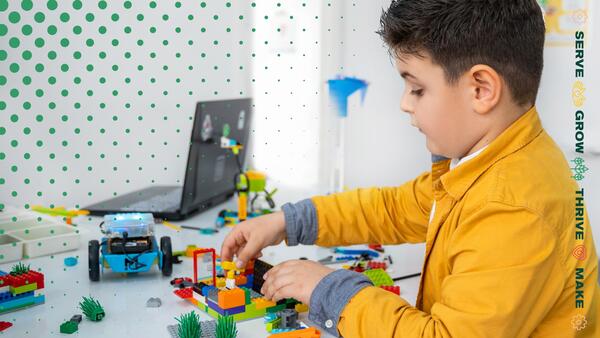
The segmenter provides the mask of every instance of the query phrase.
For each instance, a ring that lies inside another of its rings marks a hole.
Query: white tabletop
[[[168,337],[167,325],[176,324],[175,317],[195,309],[203,321],[211,319],[207,314],[173,294],[174,288],[168,283],[173,277],[192,276],[192,259],[183,258],[183,263],[174,266],[172,277],[164,277],[156,267],[149,272],[126,276],[107,271],[102,274],[100,282],[90,282],[88,277],[87,244],[89,240],[102,238],[98,227],[101,217],[81,217],[76,220],[81,231],[81,246],[78,250],[54,255],[26,260],[32,269],[40,269],[45,276],[45,304],[1,315],[0,321],[9,321],[14,325],[0,334],[12,337],[39,337],[60,336],[59,325],[75,314],[82,314],[77,305],[83,296],[94,296],[103,306],[107,316],[100,322],[92,322],[84,318],[76,335],[87,337]],[[421,271],[424,250],[424,245],[385,246],[386,254],[391,254],[394,262],[389,271],[393,278]],[[214,235],[204,235],[192,230],[175,231],[158,224],[155,229],[157,238],[167,235],[171,237],[174,251],[183,250],[189,243],[202,247],[215,247],[219,252],[221,242],[230,229],[226,228]],[[269,263],[276,264],[289,259],[307,258],[316,260],[331,255],[331,249],[313,246],[287,247],[283,244],[265,249],[263,259]],[[173,223],[199,227],[212,227],[217,214],[223,208],[234,208],[234,198],[225,203],[214,207],[185,221]],[[238,323],[239,338],[265,337],[269,336],[261,318]],[[418,290],[419,276],[397,282],[401,289],[401,296],[414,305]],[[146,301],[151,297],[158,297],[163,301],[160,308],[146,308]],[[75,267],[65,267],[63,259],[71,256],[80,259]],[[0,270],[9,271],[12,264],[2,264]],[[309,325],[304,312],[299,318]],[[331,337],[325,333],[321,337]]]

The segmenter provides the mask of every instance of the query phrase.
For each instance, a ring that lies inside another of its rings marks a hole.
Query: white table
[[[183,264],[174,265],[172,277],[164,277],[157,268],[147,273],[125,276],[108,271],[102,274],[100,282],[90,282],[88,277],[87,244],[89,240],[102,238],[98,227],[101,217],[81,217],[76,220],[82,236],[81,246],[78,250],[24,261],[34,269],[40,268],[45,277],[46,304],[0,315],[0,321],[9,321],[14,325],[0,334],[9,337],[36,337],[63,336],[59,330],[59,325],[75,314],[81,314],[78,305],[83,296],[92,296],[100,301],[106,311],[106,317],[100,322],[92,322],[84,318],[76,335],[87,337],[169,337],[166,326],[176,323],[175,317],[195,309],[203,320],[212,319],[208,315],[173,294],[174,288],[168,283],[173,277],[192,276],[192,259],[183,257]],[[219,252],[221,242],[230,229],[225,229],[214,235],[202,235],[192,229],[178,232],[158,224],[155,229],[157,238],[166,235],[171,237],[174,251],[183,250],[189,243],[202,247],[215,247]],[[386,252],[392,255],[394,261],[390,274],[394,277],[421,271],[424,249],[423,245],[402,245],[386,248]],[[265,249],[263,260],[275,264],[290,259],[305,257],[316,260],[330,255],[330,249],[313,246],[286,247],[282,245]],[[227,202],[182,222],[174,223],[198,227],[211,227],[220,209],[234,207],[234,199]],[[261,318],[238,323],[239,338],[268,337]],[[399,281],[402,297],[414,305],[418,289],[419,277]],[[158,297],[163,301],[160,308],[146,308],[146,301],[151,297]],[[79,261],[75,267],[65,267],[63,259],[72,256],[78,257]],[[2,264],[0,270],[9,271],[12,264]],[[306,319],[306,314],[301,314],[300,319],[310,326]],[[325,333],[321,337],[331,337]]]

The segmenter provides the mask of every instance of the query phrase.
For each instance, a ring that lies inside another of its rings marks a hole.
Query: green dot
[[[22,33],[27,36],[31,34],[33,30],[31,26],[27,24],[22,27]]]
[[[5,153],[1,152],[0,153],[0,160],[4,160],[6,157]]]
[[[64,39],[61,39],[60,43],[62,47],[68,47],[70,42],[69,41],[67,38],[62,38]]]
[[[86,45],[89,47],[92,47],[94,44],[94,40],[90,38],[91,39],[87,39],[86,41]]]
[[[98,6],[101,9],[106,9],[107,7],[107,2],[105,1],[99,1]]]
[[[42,122],[44,118],[43,115],[39,114],[37,115],[36,116],[36,121],[38,122]]]
[[[32,9],[33,7],[33,2],[30,0],[24,0],[23,2],[22,0],[21,6],[23,10],[28,11]]]
[[[39,63],[35,65],[35,70],[38,72],[43,72],[45,67],[44,66],[43,64]]]
[[[11,89],[10,94],[11,97],[15,98],[19,96],[19,90],[15,88],[13,89]],[[0,110],[2,107],[3,106],[0,106]]]
[[[152,8],[156,8],[157,5],[155,1],[151,1],[149,4],[149,7]]]
[[[69,21],[70,19],[70,15],[67,13],[65,12],[60,15],[60,20],[65,23]]]
[[[25,135],[29,135],[31,133],[31,129],[29,127],[25,127],[23,130],[23,132]],[[25,154],[28,155],[30,154]]]
[[[73,8],[77,10],[80,10],[82,7],[82,2],[78,0],[77,0],[73,2]]]
[[[2,12],[6,11],[7,7],[8,9],[8,4],[7,0],[0,0],[0,11]]]
[[[4,50],[0,50],[0,61],[2,61],[6,60],[8,55],[6,51]]]
[[[56,59],[57,55],[58,54],[54,51],[49,51],[48,54],[47,53],[49,59],[52,60]]]
[[[21,18],[20,14],[17,12],[11,12],[9,15],[9,21],[14,24],[19,22]]]
[[[95,17],[93,13],[87,13],[85,19],[86,17],[86,21],[90,22],[94,21]]]
[[[47,8],[51,10],[55,10],[58,6],[58,5],[57,1],[53,0],[51,0],[47,2]]]
[[[131,1],[125,1],[123,5],[125,7],[123,8],[129,9],[133,6],[132,5]]]
[[[11,142],[11,146],[13,147],[17,147],[18,145],[18,141],[16,140],[12,140]]]
[[[82,32],[82,27],[78,25],[77,25],[73,27],[73,33],[77,35],[81,34]]]
[[[2,86],[6,85],[7,81],[7,80],[6,76],[2,75],[0,75],[0,85]]]
[[[105,34],[107,32],[107,28],[104,26],[100,26],[98,29],[99,33],[101,34]]]
[[[25,50],[21,55],[23,58],[23,60],[31,60],[31,55],[32,57],[31,51],[27,50]]]
[[[206,6],[206,1],[205,3],[204,1],[200,3],[200,6],[203,8],[207,7]]]
[[[35,43],[36,47],[40,48],[44,46],[45,44],[45,42],[43,38],[36,38]]]
[[[0,135],[4,135],[6,132],[6,131],[5,127],[0,127]]]
[[[55,35],[57,32],[57,27],[55,25],[51,25],[49,26],[48,26],[47,30],[48,34],[53,35]]]
[[[43,90],[41,89],[37,89],[35,93],[37,97],[42,97],[44,94]]]
[[[15,123],[18,122],[19,118],[17,114],[12,114],[10,118],[11,122]]]
[[[8,31],[8,29],[6,25],[4,24],[0,24],[0,36],[5,36]]]
[[[38,23],[40,23],[44,22],[45,18],[45,14],[41,12],[37,12],[34,16],[34,20]]]
[[[20,70],[20,66],[16,63],[12,63],[9,68],[11,72],[16,73]]]
[[[12,48],[16,48],[19,47],[20,44],[20,40],[18,38],[14,37],[9,40],[9,44]]]
[[[111,20],[115,22],[119,20],[119,15],[116,13],[115,13],[111,15]]]
[[[80,53],[82,52],[76,51],[73,54],[73,58],[79,60],[77,59],[81,59],[82,54]]]

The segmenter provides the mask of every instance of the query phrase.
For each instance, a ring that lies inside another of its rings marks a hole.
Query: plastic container
[[[23,255],[23,242],[17,238],[8,234],[0,235],[0,264],[14,261],[21,260]]]

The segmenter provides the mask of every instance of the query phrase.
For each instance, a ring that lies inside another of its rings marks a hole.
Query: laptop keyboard
[[[156,195],[146,200],[139,201],[123,207],[120,209],[127,211],[163,211],[173,209],[177,209],[180,205],[182,193],[182,188],[177,188],[167,192]]]

